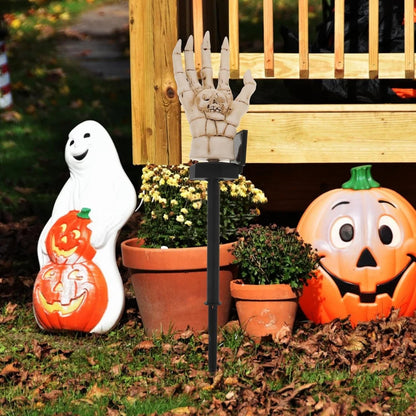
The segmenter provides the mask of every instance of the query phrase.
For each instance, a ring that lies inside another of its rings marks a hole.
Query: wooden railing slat
[[[274,77],[274,48],[273,15],[273,0],[263,0],[263,28],[264,50],[264,61],[265,77]]]
[[[308,11],[308,0],[299,0],[298,6],[299,36],[299,78],[309,78],[309,46]]]
[[[414,59],[414,0],[405,0],[405,14],[404,18],[405,32],[405,43],[404,47],[405,53],[405,78],[413,79],[414,77],[415,62]]]
[[[238,0],[229,0],[229,35],[230,57],[230,78],[238,78],[239,70],[239,7]]]
[[[204,28],[203,27],[203,0],[192,0],[193,16],[193,31],[194,39],[195,61],[195,68],[198,72],[201,70],[202,64],[201,51],[201,47],[203,39]]]
[[[379,47],[379,0],[369,0],[369,76],[372,80],[378,77],[379,65],[378,59]]]
[[[344,75],[344,11],[345,9],[344,0],[335,0],[335,16],[334,43],[335,75],[336,78],[342,78]]]

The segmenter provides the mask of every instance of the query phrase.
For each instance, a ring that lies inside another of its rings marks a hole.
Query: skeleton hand
[[[174,74],[178,89],[179,99],[185,110],[193,138],[191,146],[190,160],[234,160],[233,140],[238,125],[242,116],[247,112],[250,98],[256,88],[256,84],[251,75],[250,71],[246,72],[243,78],[244,85],[239,94],[234,101],[229,84],[229,47],[227,38],[224,39],[221,49],[220,67],[217,88],[214,87],[211,60],[211,50],[209,32],[206,32],[202,44],[202,67],[201,71],[202,85],[198,81],[194,63],[193,50],[193,36],[189,37],[184,50],[185,62],[185,73],[182,66],[181,53],[181,39],[177,43],[173,52],[173,64]]]

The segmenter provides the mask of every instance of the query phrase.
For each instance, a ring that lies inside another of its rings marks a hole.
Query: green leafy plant
[[[301,290],[318,266],[319,257],[311,245],[304,242],[297,232],[291,229],[275,225],[264,226],[259,224],[254,224],[238,230],[239,239],[234,249],[235,262],[239,265],[239,272],[241,277],[246,283],[257,284],[289,284],[294,290]]]
[[[160,165],[148,164],[142,170],[142,183],[139,196],[143,202],[144,215],[138,233],[138,237],[144,239],[146,247],[156,247],[167,246],[173,248],[184,247],[203,246],[207,244],[207,181],[194,181],[189,179],[189,165]],[[236,233],[239,228],[247,224],[261,213],[257,206],[268,201],[262,190],[255,187],[253,183],[241,175],[236,181],[220,181],[220,237],[222,243],[236,240]]]

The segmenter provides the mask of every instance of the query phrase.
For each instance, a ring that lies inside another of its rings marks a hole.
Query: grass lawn
[[[5,2],[10,10],[5,16],[9,23],[10,37],[7,42],[14,106],[11,112],[0,114],[0,217],[15,218],[34,215],[44,219],[48,218],[55,198],[68,176],[68,170],[64,161],[63,152],[69,131],[80,122],[89,119],[94,119],[103,124],[111,134],[125,166],[131,167],[131,133],[130,86],[129,81],[102,81],[57,56],[61,28],[85,8],[95,7],[105,1],[70,0],[47,2],[38,0],[34,2],[13,1]],[[133,180],[137,181],[139,176],[136,168]],[[16,3],[16,13],[11,11]]]
[[[321,326],[299,320],[292,338],[283,337],[276,343],[268,339],[259,346],[246,338],[234,321],[219,333],[218,373],[212,378],[207,371],[208,335],[189,331],[153,338],[145,337],[126,271],[120,267],[126,285],[126,310],[117,328],[106,335],[67,333],[50,334],[39,329],[32,314],[31,291],[37,272],[36,245],[40,230],[50,213],[54,200],[69,174],[62,154],[68,133],[78,122],[92,118],[102,123],[110,132],[133,182],[138,180],[140,168],[131,166],[130,86],[128,81],[102,81],[56,56],[60,32],[79,12],[106,2],[106,0],[1,0],[1,13],[5,13],[10,29],[8,44],[14,103],[13,109],[0,115],[0,415],[176,415],[181,414],[242,415],[416,415],[416,383],[414,377],[416,366],[416,319],[393,316],[389,319],[360,325],[354,329],[344,320]],[[293,1],[280,1],[279,12],[284,15],[283,5],[293,6]],[[242,9],[257,6],[253,0],[242,2]],[[130,223],[122,233],[129,234],[135,225]]]

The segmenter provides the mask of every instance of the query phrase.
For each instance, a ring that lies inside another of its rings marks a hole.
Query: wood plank
[[[405,78],[412,79],[414,78],[415,63],[414,58],[414,0],[405,0],[405,15],[404,19],[405,29],[405,43],[404,47],[405,51],[405,67],[404,74]]]
[[[334,62],[334,54],[328,53],[309,53],[309,79],[335,79],[334,73],[335,71]],[[379,79],[403,79],[404,75],[403,63],[405,58],[404,53],[379,53]],[[282,79],[299,79],[299,55],[296,53],[274,53],[275,65],[275,78]],[[367,53],[344,53],[345,66],[343,78],[348,79],[368,79],[368,67],[369,57]],[[262,53],[240,53],[240,67],[239,72],[233,79],[242,78],[244,73],[250,68],[254,78],[260,79],[264,79],[264,57]],[[219,66],[219,53],[212,53],[212,60],[214,75],[218,74]]]
[[[175,0],[158,0],[154,5],[153,25],[161,30],[156,30],[154,36],[154,83],[146,88],[154,90],[155,110],[154,108],[156,122],[154,138],[154,163],[179,163],[181,152],[180,125],[180,105],[176,89],[176,84],[173,73],[172,52],[177,42],[177,38],[176,23],[172,25],[172,16],[177,16],[177,5]]]
[[[181,151],[180,126],[180,107],[175,84],[171,59],[172,51],[177,40],[176,22],[172,22],[173,16],[177,16],[176,0],[161,0],[157,2],[139,2],[130,0],[130,39],[131,73],[132,125],[133,147],[133,164],[141,164],[150,161],[154,163],[179,163]],[[160,31],[153,32],[153,27],[161,27]]]
[[[138,164],[145,160],[153,158],[153,133],[155,129],[155,121],[153,101],[153,92],[147,87],[152,80],[153,72],[147,69],[154,67],[153,49],[152,8],[150,2],[145,2],[142,5],[135,1],[131,0],[129,4],[130,42],[131,82],[132,116],[133,162]],[[147,106],[142,106],[143,101],[149,104]]]
[[[198,73],[201,69],[202,65],[201,51],[201,47],[203,40],[203,30],[204,32],[203,23],[203,0],[192,0],[193,20],[193,27],[195,63],[195,67]]]
[[[315,112],[313,107],[310,112],[287,111],[287,105],[285,111],[279,112],[279,105],[271,105],[275,109],[266,113],[254,112],[250,110],[243,118],[238,129],[248,129],[249,135],[247,158],[248,163],[365,163],[384,162],[416,162],[416,113],[407,111],[353,111],[347,112],[343,111],[321,112]],[[183,161],[188,161],[191,137],[184,113],[182,117]]]
[[[238,0],[229,0],[229,35],[230,57],[230,78],[239,78],[239,14],[239,7]]]
[[[264,51],[264,67],[265,77],[274,77],[274,45],[273,18],[273,0],[263,0],[263,29]]]
[[[335,11],[334,16],[335,20],[334,39],[334,51],[335,69],[334,74],[335,78],[344,78],[344,8],[344,0],[335,0]]]
[[[298,15],[299,27],[298,31],[299,35],[299,78],[304,79],[309,77],[309,41],[308,30],[309,32],[308,23],[308,0],[299,0],[298,7]]]
[[[379,0],[369,0],[369,78],[374,79],[378,77],[378,73],[379,67],[378,63],[379,41]]]

